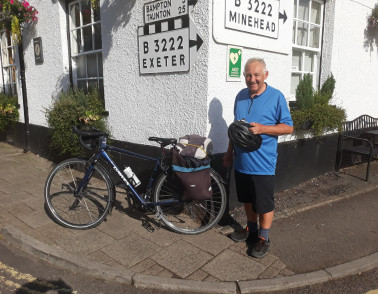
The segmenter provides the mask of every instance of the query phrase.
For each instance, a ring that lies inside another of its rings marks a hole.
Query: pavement
[[[82,231],[66,229],[53,222],[45,212],[43,192],[45,181],[54,164],[46,159],[0,141],[0,242],[7,242],[39,258],[65,269],[84,272],[102,279],[120,282],[140,288],[155,289],[185,293],[257,293],[296,288],[321,283],[371,270],[378,267],[378,161],[373,161],[371,168],[371,178],[369,184],[363,180],[366,166],[362,164],[327,176],[327,194],[322,187],[322,181],[315,179],[306,184],[311,188],[311,196],[305,184],[275,195],[278,205],[271,233],[271,247],[268,255],[261,259],[252,258],[247,254],[248,248],[245,242],[236,243],[228,237],[235,226],[245,226],[236,209],[231,215],[239,222],[229,226],[218,226],[200,235],[188,236],[168,231],[155,220],[153,214],[145,214],[129,205],[125,198],[125,191],[117,189],[117,205],[110,217],[96,228]]]

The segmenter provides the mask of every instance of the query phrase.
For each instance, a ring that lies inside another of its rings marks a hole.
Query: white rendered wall
[[[151,136],[179,137],[186,134],[195,133],[211,137],[215,144],[215,153],[224,152],[228,145],[227,126],[233,121],[233,105],[235,96],[245,85],[243,78],[240,82],[226,82],[227,44],[217,43],[213,36],[213,3],[218,1],[198,1],[190,15],[204,41],[194,65],[189,72],[151,75],[143,75],[139,74],[138,53],[138,27],[143,25],[143,5],[149,1],[130,0],[126,1],[112,0],[101,0],[103,59],[106,108],[109,112],[109,122],[114,138],[129,142],[153,145],[146,139]],[[378,90],[378,51],[375,43],[372,52],[364,47],[364,31],[366,27],[366,18],[377,0],[326,0],[325,31],[321,81],[324,81],[331,71],[336,78],[336,89],[333,103],[343,106],[347,111],[349,120],[366,113],[378,118],[377,96]],[[23,35],[29,112],[29,120],[31,124],[46,126],[45,108],[51,105],[53,96],[62,89],[66,89],[69,83],[69,66],[67,32],[67,21],[64,1],[31,0],[30,4],[36,7],[39,12],[37,25],[25,28]],[[269,71],[268,84],[282,91],[288,99],[290,95],[290,80],[291,54],[276,53],[243,47],[243,63],[250,57],[264,57]],[[34,60],[33,41],[37,36],[42,38],[44,62],[42,65],[36,65]],[[21,121],[23,121],[22,93],[20,85],[18,90],[21,107]],[[289,140],[294,138],[288,137],[279,140]]]
[[[367,114],[378,118],[378,52],[377,43],[373,44],[372,51],[364,45],[365,41],[365,36],[364,31],[367,26],[366,18],[370,14],[377,0],[361,0],[357,1],[347,0],[339,0],[334,1],[335,9],[335,19],[329,21],[334,22],[334,27],[333,40],[326,40],[326,42],[332,42],[332,55],[330,64],[330,68],[336,80],[336,85],[334,103],[343,107],[347,113],[347,119],[351,120],[363,114]]]
[[[25,70],[29,115],[29,122],[36,125],[47,126],[45,114],[45,109],[51,105],[53,97],[63,89],[67,89],[69,82],[67,33],[66,30],[66,15],[64,11],[65,6],[58,1],[32,0],[29,4],[37,8],[38,12],[38,21],[37,25],[27,26],[24,31],[23,38]],[[35,65],[33,39],[37,37],[42,37],[43,54],[44,62],[40,65]],[[20,87],[19,94],[19,101],[22,106],[22,93]]]
[[[153,136],[171,137],[176,138],[186,134],[195,133],[206,136],[207,120],[207,95],[208,83],[207,79],[208,55],[208,19],[209,13],[206,1],[199,1],[190,15],[205,40],[194,66],[188,72],[167,74],[143,75],[139,74],[138,57],[138,44],[137,29],[144,24],[143,19],[143,4],[150,1],[138,1],[134,0],[128,1],[111,0],[102,2],[101,12],[105,95],[106,107],[109,112],[109,122],[113,136],[119,140],[144,144],[151,144],[146,138]]]

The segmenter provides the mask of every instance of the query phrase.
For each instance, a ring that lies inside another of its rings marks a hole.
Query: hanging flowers
[[[25,0],[0,0],[0,29],[7,29],[11,31],[14,38],[19,43],[21,39],[21,26],[26,23],[36,22],[38,19],[37,17],[38,11]]]
[[[99,0],[91,0],[91,5],[93,9],[96,9],[97,8],[99,4]]]

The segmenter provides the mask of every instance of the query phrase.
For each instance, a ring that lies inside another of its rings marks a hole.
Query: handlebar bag
[[[173,149],[172,167],[176,184],[177,184],[185,199],[194,200],[206,200],[212,198],[212,193],[210,173],[211,170],[210,165],[210,155],[212,151],[212,143],[211,139],[197,135],[188,135],[179,139],[179,141]]]

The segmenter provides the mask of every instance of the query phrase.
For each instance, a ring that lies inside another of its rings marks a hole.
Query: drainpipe
[[[19,57],[20,65],[21,85],[22,87],[23,105],[24,109],[25,131],[25,147],[24,151],[25,153],[29,151],[29,138],[30,134],[29,127],[29,118],[28,107],[27,92],[25,74],[24,54],[22,42],[22,38],[21,41],[18,46]]]

